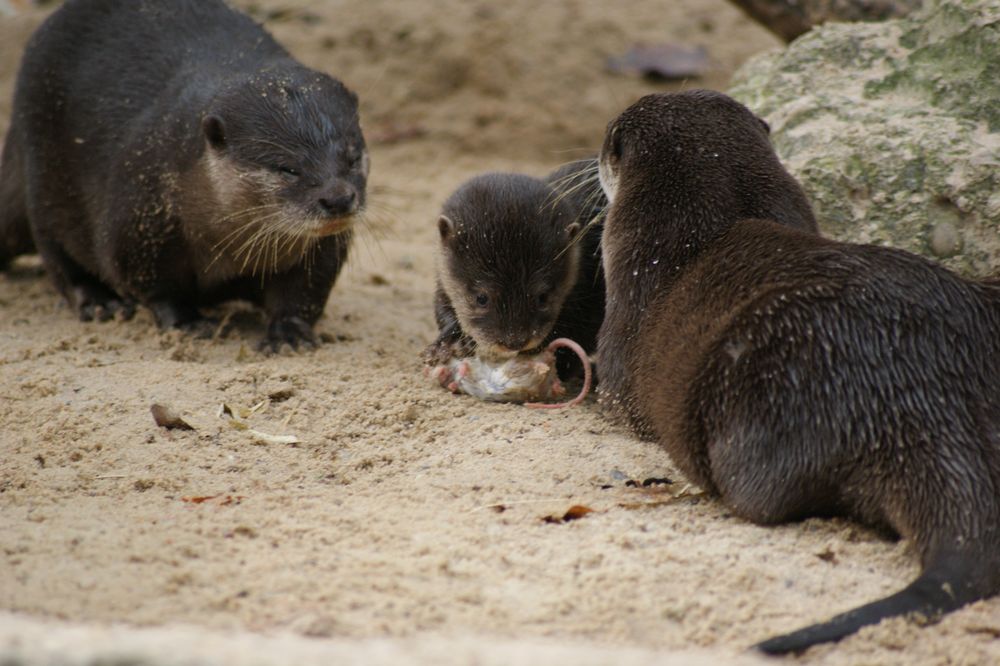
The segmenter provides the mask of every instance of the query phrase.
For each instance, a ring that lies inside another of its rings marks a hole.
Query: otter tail
[[[915,615],[932,621],[971,602],[994,595],[1000,590],[1000,563],[995,552],[984,552],[977,556],[965,554],[938,558],[925,569],[922,575],[901,591],[890,596],[836,616],[825,622],[812,625],[790,633],[774,637],[755,645],[756,649],[771,655],[799,652],[817,644],[837,641],[868,625],[875,624],[887,618],[905,615]]]
[[[35,251],[31,230],[28,220],[22,151],[17,139],[18,131],[12,124],[0,160],[0,270],[4,269],[15,257]]]

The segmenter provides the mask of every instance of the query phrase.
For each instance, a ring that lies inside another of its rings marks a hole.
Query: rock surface
[[[1000,162],[1000,0],[928,0],[924,8],[907,18],[876,24],[829,24],[813,30],[784,49],[757,57],[735,74],[731,94],[770,122],[775,148],[791,172],[801,180],[815,206],[823,231],[839,239],[893,245],[930,257],[966,275],[988,275],[1000,270],[1000,194],[997,181]]]

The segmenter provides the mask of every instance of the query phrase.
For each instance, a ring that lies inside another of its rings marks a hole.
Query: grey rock
[[[838,239],[891,245],[931,257],[966,275],[985,275],[1000,271],[1000,189],[997,182],[1000,163],[1000,0],[928,0],[922,9],[906,18],[879,23],[826,24],[807,33],[786,48],[754,58],[735,74],[731,94],[771,123],[773,144],[782,160],[808,191],[824,232]]]

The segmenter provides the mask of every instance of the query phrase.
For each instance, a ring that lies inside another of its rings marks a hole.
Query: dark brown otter
[[[26,48],[16,87],[13,116],[0,167],[0,268],[18,254],[37,249],[58,288],[83,319],[131,316],[135,301],[151,308],[161,326],[187,326],[199,320],[199,307],[230,299],[247,299],[263,306],[269,317],[266,345],[315,343],[313,328],[348,253],[352,217],[364,207],[368,159],[357,116],[357,98],[338,81],[299,64],[256,23],[217,0],[70,0],[40,27]]]
[[[443,364],[452,358],[478,354],[488,358],[504,358],[539,348],[554,338],[570,337],[590,353],[595,349],[597,332],[603,319],[604,284],[599,255],[601,222],[606,202],[598,184],[596,158],[565,164],[543,180],[524,175],[498,173],[481,175],[466,182],[445,202],[438,224],[441,242],[435,310],[440,336],[424,353],[429,364]],[[559,351],[556,356],[563,373],[579,365],[574,355]]]
[[[621,141],[618,133],[626,129],[633,135],[657,136],[667,131],[676,142],[656,152],[643,153],[642,168],[659,175],[655,178],[633,180],[636,196],[648,206],[650,216],[659,216],[664,209],[691,211],[687,226],[675,233],[657,228],[629,235],[604,235],[603,257],[619,266],[616,286],[607,290],[606,320],[602,329],[608,333],[598,345],[602,403],[613,405],[613,411],[624,415],[643,438],[654,438],[654,433],[634,403],[633,373],[626,363],[637,358],[630,352],[637,342],[639,324],[652,297],[666,289],[703,245],[720,233],[717,219],[765,218],[808,233],[819,232],[812,209],[800,185],[782,166],[770,145],[768,124],[749,112],[709,115],[695,123],[678,111],[659,117],[660,97],[651,96],[637,102],[621,130],[613,123],[602,152],[601,178],[605,193],[615,189],[617,170],[608,168]],[[690,105],[706,112],[718,105],[724,109],[728,98],[705,91],[697,91],[666,98],[685,109]],[[658,105],[641,114],[645,102]],[[695,193],[701,194],[696,206],[693,198]],[[644,209],[635,211],[636,216],[645,214]],[[627,345],[630,353],[620,353]]]
[[[1000,591],[1000,340],[1000,285],[966,280],[923,258],[893,249],[836,242],[793,228],[784,207],[771,204],[788,184],[772,176],[776,162],[762,127],[746,108],[720,93],[695,91],[644,97],[610,124],[601,156],[602,183],[611,202],[602,244],[608,291],[608,314],[598,339],[604,386],[625,392],[618,396],[652,431],[684,473],[744,518],[765,525],[815,516],[845,515],[914,540],[924,572],[901,592],[801,630],[763,642],[758,647],[767,653],[782,653],[841,638],[886,617],[915,613],[931,618]]]

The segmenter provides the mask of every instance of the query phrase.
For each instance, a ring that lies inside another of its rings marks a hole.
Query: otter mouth
[[[509,360],[517,356],[521,352],[497,345],[477,345],[480,351],[479,356],[485,359],[495,361],[504,361]]]
[[[498,344],[484,345],[479,345],[482,352],[480,355],[490,360],[501,361],[506,361],[514,358],[518,356],[527,356],[536,355],[542,352],[544,348],[542,342],[531,341],[530,346],[520,349],[512,349]]]
[[[317,237],[326,237],[342,233],[353,227],[354,214],[330,219],[321,220],[317,226],[312,231],[313,235]]]

